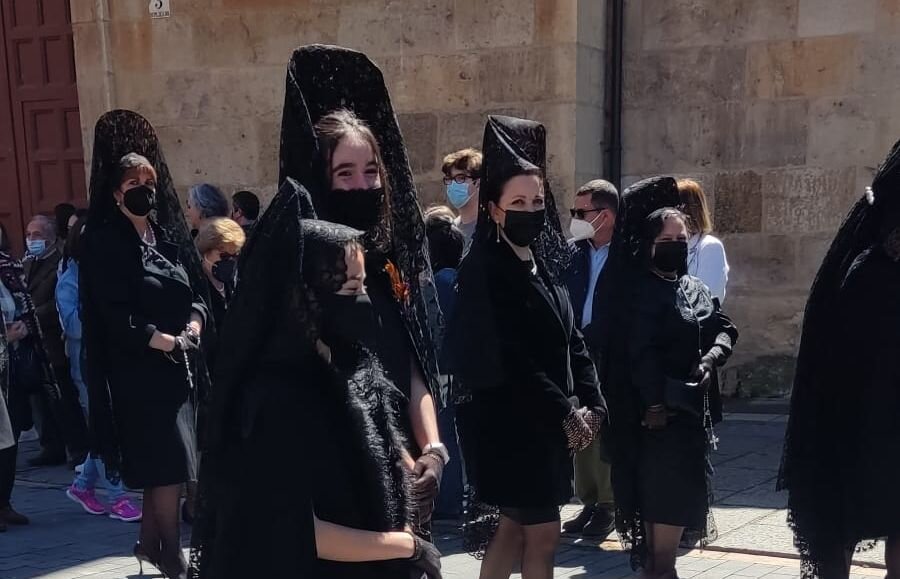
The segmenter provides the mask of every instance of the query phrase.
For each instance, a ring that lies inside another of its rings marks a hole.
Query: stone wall
[[[551,175],[561,192],[571,191],[576,181],[594,177],[601,167],[603,40],[603,0],[293,0],[171,0],[171,18],[151,20],[147,0],[72,0],[82,121],[86,151],[91,151],[92,126],[100,114],[113,107],[131,108],[145,115],[156,127],[180,191],[195,182],[209,181],[229,190],[246,187],[270,195],[276,189],[278,143],[285,69],[293,47],[308,43],[339,44],[364,51],[383,68],[407,143],[423,202],[441,200],[440,161],[445,153],[467,146],[480,146],[486,113],[501,112],[542,120],[548,126]]]
[[[696,177],[712,196],[717,230],[723,236],[732,268],[727,307],[743,332],[736,365],[754,361],[731,378],[744,378],[743,390],[790,379],[786,369],[797,348],[802,313],[809,286],[832,235],[892,144],[900,135],[900,101],[895,97],[900,83],[900,1],[888,0],[627,0],[624,142],[624,169],[630,181],[649,174],[672,173]]]

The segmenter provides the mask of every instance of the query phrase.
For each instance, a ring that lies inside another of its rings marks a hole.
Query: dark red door
[[[2,39],[0,73],[0,90],[0,186],[4,187],[0,209],[0,219],[10,229],[18,248],[22,246],[21,229],[31,214],[51,212],[56,204],[67,201],[81,207],[86,204],[86,195],[71,21],[67,0],[2,0]],[[11,120],[12,131],[7,130]]]

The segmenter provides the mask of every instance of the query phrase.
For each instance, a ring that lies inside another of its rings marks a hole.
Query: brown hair
[[[680,198],[683,205],[684,212],[689,218],[688,226],[692,233],[698,233],[702,235],[711,233],[713,229],[713,221],[708,208],[708,204],[703,190],[697,181],[690,179],[679,179],[677,183]]]
[[[342,140],[350,135],[361,139],[371,147],[379,173],[381,184],[385,191],[380,224],[369,237],[372,244],[378,249],[387,250],[390,246],[391,200],[391,192],[385,165],[377,139],[368,125],[351,111],[346,109],[338,109],[325,115],[316,123],[315,128],[319,146],[324,158],[325,181],[330,191],[332,180],[331,165],[334,152]]]
[[[195,244],[201,256],[212,250],[216,250],[236,256],[241,250],[246,239],[244,231],[239,224],[228,218],[214,218],[207,221],[200,229],[195,239]]]
[[[473,148],[467,148],[449,154],[444,157],[442,167],[442,172],[446,177],[450,177],[452,169],[466,172],[474,179],[480,179],[482,166],[483,156],[480,150]]]

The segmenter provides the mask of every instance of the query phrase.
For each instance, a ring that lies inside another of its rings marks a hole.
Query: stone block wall
[[[602,165],[604,0],[269,0],[171,0],[171,18],[151,20],[147,0],[72,0],[82,121],[86,151],[91,151],[92,126],[100,114],[113,107],[131,108],[145,115],[156,127],[180,192],[193,182],[210,181],[229,191],[244,187],[270,196],[276,188],[278,143],[285,69],[293,47],[309,43],[337,44],[365,51],[383,70],[404,132],[423,204],[443,200],[440,163],[445,153],[467,146],[480,146],[486,114],[497,111],[541,120],[548,126],[551,178],[561,194],[570,194],[577,181],[595,177]]]
[[[786,364],[795,355],[807,292],[833,233],[871,178],[874,169],[900,134],[897,92],[900,81],[900,1],[886,0],[627,0],[624,138],[624,166],[629,182],[650,174],[671,173],[698,178],[712,198],[717,231],[723,236],[732,270],[726,308],[743,331],[735,362],[750,377],[761,359],[768,365]],[[745,392],[758,386],[744,384]],[[777,391],[785,384],[770,384]]]

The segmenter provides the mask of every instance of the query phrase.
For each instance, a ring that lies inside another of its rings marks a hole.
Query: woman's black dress
[[[708,476],[710,472],[706,426],[721,420],[721,400],[716,383],[710,385],[706,402],[702,400],[690,411],[674,401],[666,385],[696,382],[694,375],[702,357],[711,352],[717,366],[724,364],[738,335],[730,321],[721,314],[708,289],[699,279],[686,276],[672,282],[645,270],[636,276],[631,311],[632,323],[627,342],[632,386],[635,390],[635,414],[624,419],[638,424],[648,406],[665,405],[670,414],[666,427],[659,430],[639,429],[635,460],[631,466],[635,468],[638,511],[646,522],[696,528],[705,528],[709,506]]]
[[[165,241],[162,230],[153,225],[157,241],[155,247],[142,244],[132,225],[120,215],[90,237],[90,265],[83,274],[90,289],[94,309],[103,327],[93,330],[103,332],[103,352],[93,360],[104,360],[121,456],[121,474],[126,485],[132,488],[155,487],[182,483],[196,478],[196,450],[191,380],[184,362],[149,347],[154,330],[178,336],[189,322],[192,311],[206,316],[206,309],[199,297],[192,291],[186,272],[178,260],[178,247]]]
[[[843,546],[850,547],[861,541],[900,534],[900,428],[900,364],[896,353],[900,338],[900,265],[889,257],[881,247],[877,246],[862,253],[853,263],[839,291],[834,315],[837,323],[832,343],[831,370],[834,399],[820,401],[833,409],[832,415],[841,417],[837,421],[820,423],[820,438],[832,445],[834,460],[825,465],[839,489],[839,504],[820,503],[818,508],[831,510]]]
[[[544,508],[566,504],[572,495],[573,462],[562,423],[573,407],[571,396],[577,396],[577,405],[605,410],[605,403],[599,391],[595,371],[574,320],[568,293],[563,286],[552,281],[541,266],[532,274],[533,262],[522,262],[505,241],[474,246],[459,272],[460,300],[451,326],[455,335],[454,366],[459,377],[472,387],[469,427],[459,433],[473,452],[465,458],[471,465],[475,485],[481,502],[505,508]],[[473,306],[480,308],[479,316],[491,316],[494,331],[481,332],[479,320],[472,318]],[[487,359],[478,351],[498,356],[487,363],[500,369],[496,376],[485,377]],[[467,293],[484,287],[483,297],[470,298]]]

